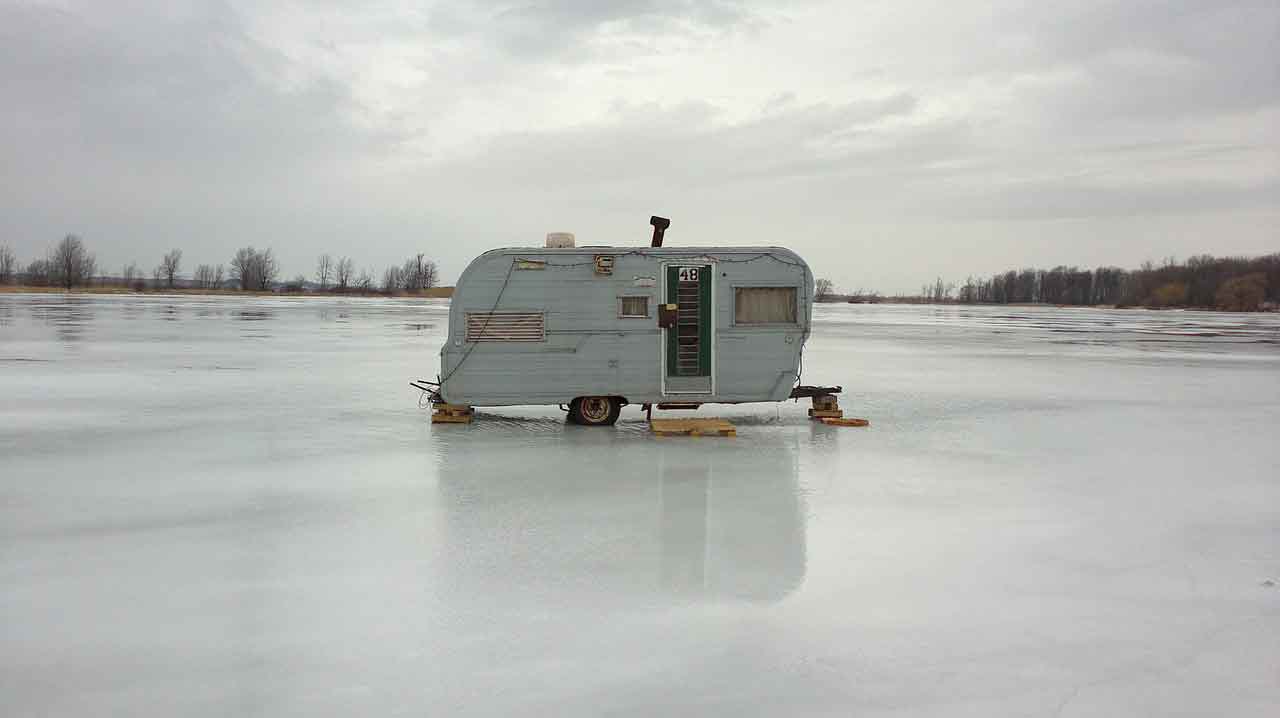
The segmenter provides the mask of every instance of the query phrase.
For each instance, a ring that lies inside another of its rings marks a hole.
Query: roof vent
[[[573,233],[565,232],[554,232],[546,234],[546,248],[575,248],[575,238]]]

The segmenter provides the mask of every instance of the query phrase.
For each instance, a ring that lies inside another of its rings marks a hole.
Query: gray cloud
[[[518,191],[617,184],[626,186],[655,181],[678,186],[713,186],[747,180],[766,181],[852,169],[859,157],[867,157],[875,151],[850,149],[850,145],[887,143],[895,140],[865,128],[881,119],[910,114],[916,105],[916,98],[902,92],[888,97],[850,101],[839,105],[819,104],[778,110],[746,122],[725,125],[718,121],[724,111],[703,102],[691,102],[668,108],[661,105],[617,103],[608,121],[589,128],[572,128],[536,133],[515,133],[498,136],[458,158],[444,170],[453,175]],[[564,168],[564,172],[547,172],[551,168]]]
[[[419,248],[438,255],[448,276],[489,245],[527,242],[554,228],[611,238],[630,236],[652,211],[675,214],[674,241],[776,243],[780,233],[842,284],[909,290],[934,271],[979,272],[1013,263],[1090,261],[1089,241],[1050,242],[1065,221],[1084,222],[1111,264],[1181,253],[1273,250],[1280,208],[1280,9],[1272,2],[1000,3],[977,10],[953,2],[892,8],[661,0],[405,4],[197,2],[0,3],[0,194],[0,239],[30,257],[67,230],[84,234],[108,268],[182,245],[192,262],[223,261],[244,242],[275,246],[289,273],[308,270],[317,252],[351,253],[374,269]]]

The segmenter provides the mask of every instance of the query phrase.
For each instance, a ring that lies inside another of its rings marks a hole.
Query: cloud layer
[[[1133,263],[1174,254],[1280,251],[1280,9],[1274,2],[958,3],[763,4],[688,0],[423,3],[243,2],[138,2],[0,3],[0,132],[0,237],[26,258],[71,230],[85,236],[105,266],[154,261],[170,246],[182,247],[191,263],[224,261],[243,243],[275,247],[288,274],[308,273],[318,252],[349,254],[373,270],[420,250],[439,257],[448,280],[474,255],[491,246],[536,243],[546,231],[570,229],[592,243],[642,243],[651,212],[674,217],[670,241],[685,244],[788,244],[845,288],[911,289],[936,274],[952,276],[1032,263]]]

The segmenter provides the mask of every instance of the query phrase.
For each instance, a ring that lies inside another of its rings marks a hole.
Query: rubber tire
[[[574,423],[584,426],[610,426],[615,424],[620,415],[622,404],[621,400],[616,397],[577,397],[570,403],[569,420]],[[608,402],[608,414],[601,417],[598,411],[594,418],[583,412],[583,405],[585,400],[602,400]]]

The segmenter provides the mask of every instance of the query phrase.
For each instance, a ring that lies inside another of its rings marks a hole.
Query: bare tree
[[[278,265],[271,250],[259,251],[250,246],[238,250],[231,262],[229,274],[242,290],[266,291],[271,289],[279,271]]]
[[[325,253],[320,255],[317,261],[316,276],[317,282],[321,291],[327,290],[334,271],[332,255]]]
[[[241,290],[247,290],[251,288],[253,281],[253,275],[254,259],[257,253],[253,246],[237,249],[229,265],[229,276],[235,282]]]
[[[1216,257],[1209,255],[1193,256],[1180,265],[1172,256],[1159,265],[1147,260],[1138,269],[1128,270],[1112,266],[1102,266],[1091,270],[1062,265],[1047,269],[1024,268],[994,274],[988,277],[970,278],[959,287],[955,301],[967,303],[1038,303],[1077,306],[1097,305],[1132,306],[1250,306],[1257,293],[1256,287],[1243,282],[1232,285],[1227,294],[1218,295],[1231,280],[1253,274],[1261,274],[1263,297],[1259,306],[1280,301],[1280,252],[1256,257]],[[937,293],[938,286],[937,281],[923,293],[929,297]],[[1243,292],[1236,301],[1228,297],[1233,292]]]
[[[222,277],[223,269],[222,265],[215,266],[207,264],[202,264],[198,266],[193,275],[196,286],[207,289],[220,287],[222,281]]]
[[[363,293],[367,293],[373,290],[374,282],[372,273],[367,269],[361,271],[360,275],[356,281],[356,288]]]
[[[335,282],[337,291],[341,293],[347,291],[355,280],[355,272],[354,261],[348,257],[343,257],[337,263],[335,269]]]
[[[403,273],[400,267],[392,266],[385,270],[383,278],[382,290],[388,294],[393,293],[401,289],[404,283]]]
[[[260,291],[267,291],[271,289],[279,272],[278,264],[270,248],[258,254],[258,285],[257,289]]]
[[[52,279],[55,283],[68,289],[88,282],[95,272],[96,264],[94,257],[87,250],[82,240],[77,235],[67,235],[54,249],[49,260],[49,270]]]
[[[122,284],[126,287],[130,287],[134,286],[136,282],[142,281],[143,276],[135,261],[123,266],[121,273]]]
[[[174,288],[176,277],[179,271],[182,254],[182,250],[178,249],[174,249],[164,255],[158,268],[160,275],[166,282],[169,288]]]
[[[0,284],[7,284],[12,281],[16,270],[16,257],[12,249],[7,245],[0,245]]]
[[[419,254],[415,257],[411,257],[405,261],[399,273],[399,288],[403,288],[405,291],[412,292],[418,291],[420,287],[421,269],[421,264],[423,260],[423,255]]]
[[[401,285],[406,291],[418,292],[435,286],[438,280],[438,268],[434,261],[427,259],[425,254],[420,253],[405,261],[400,273]]]
[[[824,278],[818,278],[815,284],[815,301],[823,302],[832,299],[834,292],[834,286],[831,280]]]
[[[50,284],[51,276],[50,264],[48,259],[38,259],[31,262],[27,267],[25,273],[25,283],[32,286],[46,286]]]
[[[1265,274],[1259,272],[1239,277],[1235,277],[1226,281],[1219,289],[1216,294],[1216,307],[1230,311],[1258,311],[1266,298],[1267,278]]]
[[[418,271],[417,282],[419,290],[429,289],[435,286],[438,280],[438,268],[435,262],[429,259],[424,260],[421,254],[418,257]]]

